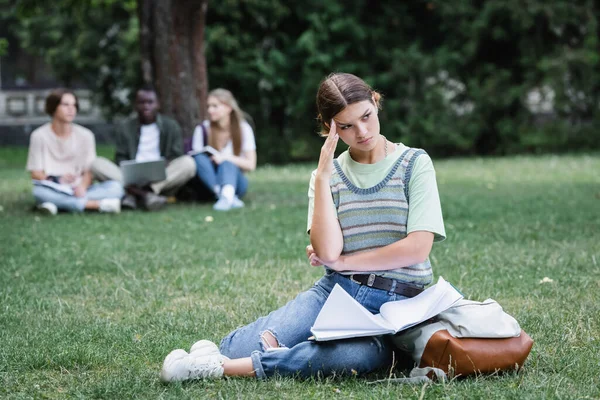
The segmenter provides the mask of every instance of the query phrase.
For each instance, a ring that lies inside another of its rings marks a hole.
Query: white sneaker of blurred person
[[[99,211],[105,213],[120,213],[121,209],[121,200],[116,198],[111,198],[113,199],[103,199],[99,201]]]
[[[58,209],[56,205],[50,202],[43,202],[37,206],[37,210],[46,215],[56,215],[58,211]]]

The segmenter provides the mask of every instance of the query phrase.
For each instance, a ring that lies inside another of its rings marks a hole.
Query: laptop
[[[150,183],[161,181],[166,179],[166,160],[162,158],[158,160],[138,162],[134,160],[126,160],[120,162],[120,167],[123,179],[123,186],[126,187],[130,185],[144,186]]]

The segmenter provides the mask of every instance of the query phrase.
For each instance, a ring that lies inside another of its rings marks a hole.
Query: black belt
[[[394,279],[381,277],[374,274],[353,274],[351,275],[342,275],[359,284],[374,288],[393,292],[409,298],[417,295],[424,291],[424,288],[400,282]],[[395,288],[393,289],[395,282]]]

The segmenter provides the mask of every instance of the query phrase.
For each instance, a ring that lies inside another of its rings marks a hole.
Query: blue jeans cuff
[[[251,353],[251,357],[254,370],[258,379],[266,379],[267,377],[263,368],[261,360],[261,352],[257,350],[256,350]]]

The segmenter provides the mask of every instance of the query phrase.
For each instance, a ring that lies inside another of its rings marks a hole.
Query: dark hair
[[[152,92],[156,94],[157,94],[157,92],[155,88],[152,84],[148,83],[145,83],[138,88],[135,93],[137,94],[137,92],[142,91]]]
[[[330,127],[329,124],[332,118],[346,107],[351,104],[367,100],[379,108],[381,101],[381,95],[375,91],[364,81],[360,78],[354,75],[346,73],[332,73],[323,80],[320,85],[317,93],[316,100],[318,114],[317,118],[319,122],[322,135],[327,135]]]
[[[70,94],[74,96],[75,100],[75,106],[77,111],[79,111],[79,107],[78,98],[72,90],[64,88],[60,88],[52,91],[50,93],[47,97],[45,103],[45,111],[49,116],[53,117],[56,110],[60,104],[63,96],[66,94]]]

